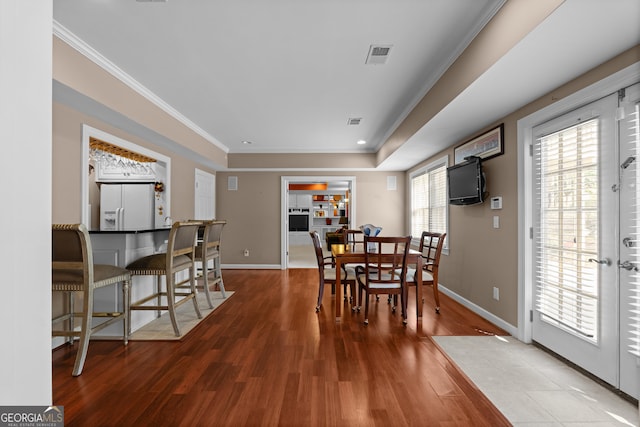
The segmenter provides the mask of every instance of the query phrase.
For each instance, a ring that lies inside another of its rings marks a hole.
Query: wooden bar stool
[[[210,292],[210,286],[217,286],[220,290],[223,298],[226,298],[225,290],[222,276],[220,260],[221,242],[221,236],[223,228],[226,224],[226,220],[213,220],[204,222],[202,240],[195,248],[195,262],[201,262],[202,267],[203,289],[210,308],[213,308]],[[209,262],[212,261],[212,269],[209,269]],[[213,278],[209,277],[213,272]]]
[[[52,336],[64,336],[71,345],[77,335],[80,340],[72,375],[77,377],[82,373],[91,334],[98,331],[119,320],[123,320],[123,336],[124,344],[128,344],[129,328],[129,298],[130,274],[128,270],[113,265],[94,265],[91,244],[88,232],[85,226],[81,224],[52,224],[52,291],[66,293],[68,297],[68,310],[63,314],[52,319]],[[97,312],[93,311],[94,299],[94,289],[116,284],[123,282],[121,307],[118,311],[106,312]],[[82,311],[75,313],[74,302],[74,292],[83,292],[83,304]],[[65,329],[54,329],[53,326],[63,322],[67,324]],[[107,318],[107,320],[94,325],[93,318]],[[81,319],[80,330],[75,330],[76,317]]]
[[[169,314],[176,337],[181,335],[175,312],[176,308],[192,299],[197,318],[202,318],[196,296],[195,244],[198,228],[203,225],[203,221],[184,221],[174,223],[170,232],[166,252],[143,257],[131,263],[127,267],[132,276],[141,275],[149,275],[156,276],[157,283],[155,293],[130,304],[130,310],[167,310]],[[188,270],[188,278],[182,280],[176,279],[176,273]],[[161,276],[165,277],[165,290],[162,290],[161,281]],[[155,304],[148,304],[151,300],[156,300]]]

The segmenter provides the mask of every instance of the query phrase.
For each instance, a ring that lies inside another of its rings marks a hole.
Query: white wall
[[[51,269],[51,176],[52,52],[52,0],[1,0],[0,5],[0,163],[1,200],[0,219],[2,237],[0,296],[0,323],[3,327],[3,347],[0,353],[0,405],[52,405],[51,342]]]

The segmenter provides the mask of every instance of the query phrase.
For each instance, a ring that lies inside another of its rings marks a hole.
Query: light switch
[[[500,220],[499,216],[493,216],[493,228],[497,229],[500,228]]]

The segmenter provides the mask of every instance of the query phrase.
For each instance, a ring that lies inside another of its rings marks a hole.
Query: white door
[[[640,389],[640,275],[640,179],[639,115],[640,85],[635,85],[622,92],[607,97],[534,128],[535,211],[534,216],[534,310],[532,335],[533,339],[631,396],[638,398]]]
[[[194,209],[195,215],[194,219],[203,220],[212,219],[216,217],[215,206],[215,175],[196,169],[195,172],[195,205]]]
[[[619,160],[620,182],[620,222],[619,251],[620,299],[621,318],[620,323],[620,390],[636,398],[640,398],[640,272],[636,269],[640,269],[640,164],[640,84],[638,84],[626,89],[619,111],[620,156]]]
[[[534,128],[533,154],[535,207],[534,214],[534,309],[532,333],[533,340],[561,355],[614,386],[618,385],[619,326],[617,257],[618,213],[618,170],[615,114],[618,96],[614,94]]]

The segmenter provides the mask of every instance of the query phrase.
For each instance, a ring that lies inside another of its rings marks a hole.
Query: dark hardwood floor
[[[384,298],[370,306],[369,326],[363,326],[363,314],[353,313],[345,306],[343,320],[336,324],[334,301],[329,289],[325,291],[322,310],[316,314],[317,269],[292,269],[288,270],[227,270],[223,272],[226,288],[236,293],[179,342],[130,342],[127,347],[116,341],[91,341],[82,376],[71,377],[76,347],[64,346],[53,351],[53,396],[55,405],[64,405],[66,426],[301,426],[327,425],[374,426],[509,426],[509,422],[452,363],[431,339],[430,335],[467,335],[500,334],[504,332],[441,294],[441,315],[435,315],[431,288],[425,288],[424,320],[416,322],[414,290],[410,291],[409,324],[403,327],[399,314],[392,313]]]

